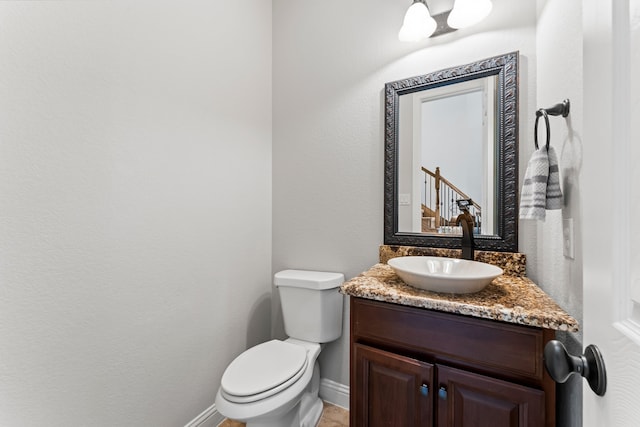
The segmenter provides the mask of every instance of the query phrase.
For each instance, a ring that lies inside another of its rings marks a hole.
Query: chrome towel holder
[[[548,115],[557,116],[567,117],[570,112],[570,99],[565,99],[565,100],[549,108],[541,108],[536,111],[536,117],[534,131],[534,142],[536,150],[539,149],[538,140],[538,124],[540,117],[544,117],[545,121],[546,129],[546,146],[547,150],[549,149],[550,139],[550,128]]]

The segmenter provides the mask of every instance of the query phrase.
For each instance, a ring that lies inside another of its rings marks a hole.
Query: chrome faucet
[[[473,234],[474,228],[474,221],[473,217],[469,212],[469,206],[473,203],[471,199],[461,199],[456,201],[461,212],[456,219],[456,225],[461,225],[462,229],[462,259],[474,260],[474,238]]]

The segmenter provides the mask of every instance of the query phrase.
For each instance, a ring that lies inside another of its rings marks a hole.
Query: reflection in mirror
[[[496,76],[490,76],[457,84],[399,96],[399,115],[402,119],[398,129],[398,198],[398,230],[402,232],[431,233],[461,233],[454,221],[460,213],[456,201],[469,198],[473,200],[470,211],[474,218],[474,234],[494,234],[495,216],[495,178],[494,169],[496,148],[495,122]]]
[[[440,247],[459,247],[460,227],[454,222],[460,213],[457,201],[463,199],[473,199],[469,210],[474,219],[477,248],[482,249],[517,251],[516,194],[517,186],[517,52],[421,76],[386,84],[385,243]]]

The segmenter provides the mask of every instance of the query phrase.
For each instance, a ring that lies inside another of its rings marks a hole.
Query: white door
[[[584,46],[584,153],[581,177],[583,208],[583,249],[584,345],[596,344],[602,352],[607,370],[608,382],[605,397],[597,397],[585,383],[583,403],[583,425],[587,427],[640,427],[640,0],[583,0]]]

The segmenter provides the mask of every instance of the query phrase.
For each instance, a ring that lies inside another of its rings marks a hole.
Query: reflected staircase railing
[[[441,232],[442,227],[455,226],[455,220],[461,212],[458,207],[456,201],[460,199],[469,199],[471,198],[442,175],[438,166],[434,172],[422,166],[422,172],[424,177],[422,185],[422,232]],[[474,217],[476,232],[477,234],[481,228],[481,207],[474,200],[469,210],[470,214]]]

